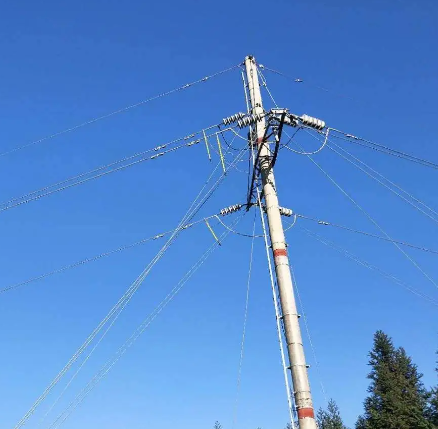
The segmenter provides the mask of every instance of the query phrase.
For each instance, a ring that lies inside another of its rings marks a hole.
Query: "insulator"
[[[280,215],[284,216],[289,217],[293,216],[293,210],[288,208],[282,207],[281,206],[279,207]],[[266,206],[264,205],[262,205],[262,208],[265,213],[266,211]]]
[[[164,153],[159,153],[150,157],[151,161],[153,159],[155,159],[159,157],[164,155]]]
[[[230,206],[221,210],[220,211],[220,215],[224,216],[238,211],[242,208],[242,204],[236,204],[231,206]]]
[[[293,210],[288,208],[280,207],[279,208],[280,213],[282,216],[291,217],[293,214]]]
[[[318,130],[322,130],[325,126],[325,122],[319,119],[306,115],[302,115],[300,118],[303,124]]]
[[[245,114],[241,112],[239,112],[231,116],[227,117],[223,119],[223,124],[226,125],[237,122],[240,119],[246,116],[245,115]]]
[[[243,128],[247,126],[255,124],[257,122],[262,120],[265,115],[263,114],[253,114],[245,116],[238,120],[237,125],[238,123],[239,128]]]

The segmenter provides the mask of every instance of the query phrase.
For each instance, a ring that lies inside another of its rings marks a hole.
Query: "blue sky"
[[[304,80],[300,85],[266,72],[267,81],[278,103],[296,113],[321,117],[331,126],[436,161],[436,101],[438,94],[438,63],[435,53],[437,5],[435,1],[352,2],[344,0],[303,2],[281,1],[244,3],[232,2],[49,1],[41,2],[22,1],[3,5],[1,17],[0,152],[5,151],[242,62],[245,55],[254,54],[260,63]],[[232,426],[251,240],[231,235],[63,427],[70,428],[180,428],[203,429],[220,420],[226,429]],[[175,227],[212,168],[200,145],[14,209],[0,213],[2,287],[72,262]],[[307,355],[316,408],[325,404],[319,383],[339,403],[347,424],[352,426],[361,411],[367,385],[367,356],[375,330],[383,329],[408,351],[424,373],[425,385],[436,384],[434,351],[438,348],[436,307],[348,260],[294,228],[288,233],[289,249],[321,371],[316,370],[307,339]],[[153,242],[0,296],[1,353],[0,358],[0,429],[12,427],[160,248]],[[219,122],[223,118],[245,108],[239,72],[235,71],[201,85],[15,153],[0,158],[1,196],[3,201]],[[284,428],[287,413],[263,243],[257,240],[249,308],[247,338],[236,429]],[[149,277],[60,404],[59,411],[129,335],[213,241],[205,226],[183,233]],[[304,214],[378,233],[305,157],[283,151],[275,168],[281,204]],[[327,150],[314,157],[396,238],[435,248],[438,236],[435,224]],[[302,221],[297,223],[336,242],[437,299],[438,291],[392,245]],[[436,171],[368,150],[340,144],[433,207],[437,207]],[[235,171],[198,215],[203,217],[242,200],[246,189],[246,175]],[[408,251],[432,277],[438,279],[436,255]],[[46,402],[27,426],[33,429],[51,401]],[[251,231],[252,217],[248,215],[238,228]],[[300,143],[312,150],[316,143],[302,135]]]

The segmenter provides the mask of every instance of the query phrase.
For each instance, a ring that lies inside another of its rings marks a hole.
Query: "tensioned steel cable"
[[[211,187],[199,203],[196,203],[208,182],[206,182],[198,195],[193,202],[177,228],[157,254],[114,306],[105,317],[87,338],[62,369],[21,419],[13,428],[18,429],[22,427],[35,411],[40,404],[57,384],[90,344],[111,318],[116,317],[120,314],[129,302],[153,267],[159,261],[183,228],[196,214],[202,207],[207,202],[226,176],[228,169],[234,167],[233,162],[228,168],[217,180]],[[247,149],[243,148],[239,154],[235,158],[234,162],[238,162]]]
[[[408,242],[397,240],[392,239],[384,236],[380,236],[369,232],[355,229],[348,226],[338,224],[323,220],[313,217],[297,213],[293,213],[295,217],[301,219],[313,221],[319,225],[332,227],[350,232],[385,241],[392,243],[395,243],[418,250],[429,253],[438,254],[438,250],[428,248],[421,246],[416,245]]]
[[[328,148],[342,158],[366,174],[374,180],[389,190],[426,216],[438,224],[438,212],[431,208],[425,203],[408,192],[400,186],[396,184],[361,160],[343,148],[332,141],[330,141]],[[392,186],[402,192],[402,194],[391,187]],[[429,210],[429,213],[423,209]],[[386,183],[379,179],[383,179]],[[387,182],[391,185],[390,187]]]
[[[257,211],[255,211],[254,217],[252,238],[250,250],[249,265],[247,277],[247,283],[245,301],[243,326],[239,359],[236,392],[236,397],[234,407],[232,426],[232,429],[235,427],[237,420],[239,400],[240,389],[241,385],[242,371],[244,355],[246,336],[248,315],[249,301],[252,272],[255,238],[256,238],[255,231],[256,227]],[[233,231],[230,227],[228,231]]]
[[[89,394],[108,373],[111,369],[120,359],[126,352],[145,331],[155,319],[182,289],[187,282],[202,265],[210,255],[219,245],[219,241],[215,241],[210,247],[192,267],[182,278],[178,283],[143,322],[139,326],[118,350],[112,358],[106,363],[101,368],[93,377],[81,391],[77,394],[75,398],[57,418],[51,424],[47,429],[56,429],[60,427],[74,411],[85,399]],[[223,242],[229,233],[226,229],[220,237],[220,243],[224,243]],[[235,220],[234,225],[238,222],[242,216]]]
[[[307,156],[310,161],[316,166],[335,187],[345,196],[349,199],[351,203],[371,221],[382,233],[385,236],[391,240],[393,239],[386,232],[370,214],[358,203],[351,196],[323,167],[310,156]],[[424,275],[437,289],[438,285],[432,277],[424,271],[424,269],[407,253],[402,249],[398,243],[392,241],[393,245]],[[303,149],[301,146],[297,144],[302,151]]]
[[[389,147],[366,139],[359,137],[353,135],[337,129],[331,128],[331,130],[343,135],[343,137],[337,136],[334,133],[333,137],[346,141],[350,143],[358,145],[389,155],[415,163],[427,167],[434,169],[438,169],[438,164],[429,160],[418,157],[412,155]]]
[[[297,228],[303,231],[308,235],[314,238],[318,241],[327,246],[332,248],[338,252],[362,266],[376,272],[381,275],[381,276],[390,280],[396,284],[402,287],[411,293],[425,300],[438,307],[438,301],[430,296],[419,291],[413,287],[399,279],[393,275],[366,261],[358,257],[344,248],[330,240],[314,232],[302,227],[298,226]]]
[[[89,171],[69,178],[51,185],[44,187],[40,189],[10,200],[0,204],[0,212],[22,205],[65,190],[85,183],[90,181],[134,166],[146,161],[154,160],[162,156],[180,149],[193,146],[201,142],[201,138],[195,139],[166,150],[167,146],[179,141],[188,139],[185,137],[179,139],[160,145],[143,152],[137,153],[114,162],[99,167]],[[146,153],[155,152],[155,154],[150,156],[144,156]],[[211,136],[216,135],[216,132],[208,135]],[[189,136],[192,137],[197,134],[193,134]],[[206,128],[209,129],[216,126]]]
[[[6,151],[0,153],[0,157],[16,152],[54,138],[100,121],[143,105],[160,98],[171,95],[189,88],[197,84],[205,82],[210,79],[221,75],[238,68],[240,64],[238,64],[204,77],[195,81],[185,84],[181,86],[161,93],[136,103],[129,105],[106,114],[89,120],[68,128],[33,141]]]
[[[111,328],[119,316],[126,305],[128,304],[129,300],[126,303],[114,318],[108,327],[96,343],[90,352],[70,379],[59,396],[57,398],[43,417],[43,421],[60,400],[68,388],[82,369]],[[226,175],[227,171],[225,171],[215,184],[207,193],[202,203],[202,201],[194,208],[195,203],[200,197],[211,179],[221,164],[220,160],[211,173],[204,185],[201,189],[189,208],[188,213],[192,210],[197,212],[212,195],[211,191],[217,189],[217,185]],[[196,213],[194,213],[184,219],[180,222],[181,230],[184,230],[200,222],[188,223],[182,226],[187,219],[191,220]],[[208,218],[202,219],[205,221],[212,217],[218,217],[215,215]],[[246,149],[244,148],[240,156],[242,157]],[[229,167],[230,169],[234,167],[232,162]],[[239,159],[234,159],[235,163],[239,162]],[[174,234],[177,230],[177,229],[170,232]],[[220,244],[220,242],[217,238],[217,243]]]
[[[41,280],[60,273],[94,262],[117,253],[119,253],[144,244],[148,242],[160,239],[174,232],[176,230],[172,230],[157,234],[129,244],[127,244],[119,247],[87,258],[82,259],[47,272],[7,286],[0,289],[0,294],[4,293]],[[235,234],[249,237],[253,237],[239,232],[232,229],[222,221],[218,215],[212,215],[189,224],[186,224],[183,230],[187,229],[211,219],[216,218],[222,226]],[[220,165],[219,162],[214,169],[212,175],[216,172]],[[225,154],[226,156],[228,153],[228,149]]]
[[[77,261],[60,267],[37,276],[32,277],[17,283],[15,283],[0,289],[0,294],[2,294],[21,287],[44,279],[52,276],[87,264],[133,248],[147,243],[148,242],[160,239],[176,231],[176,229],[163,232],[126,245],[121,246],[99,254],[97,255],[82,259]],[[183,230],[189,229],[194,226],[216,217],[218,215],[212,215],[186,225]]]
[[[343,98],[349,99],[352,101],[357,101],[356,99],[350,96],[340,93],[334,91],[328,88],[315,84],[311,82],[306,79],[295,77],[292,76],[277,70],[267,67],[264,65],[260,65],[261,70],[265,70],[283,77],[294,82],[294,83],[301,84],[309,85],[319,89],[327,93],[330,93]]]

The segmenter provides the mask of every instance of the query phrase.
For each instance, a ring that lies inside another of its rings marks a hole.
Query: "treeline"
[[[364,402],[364,412],[356,421],[355,429],[438,429],[438,386],[427,390],[422,381],[422,375],[403,347],[396,348],[391,338],[382,331],[377,331],[374,337],[373,348],[369,354],[369,361],[370,371],[368,375],[370,382],[368,389],[368,395]],[[348,429],[344,424],[339,409],[334,400],[330,400],[326,409],[320,409],[317,413],[317,423],[319,429]],[[213,429],[221,429],[221,425],[217,421]],[[292,425],[288,424],[285,429],[290,429]]]
[[[369,355],[369,364],[371,368],[368,378],[370,382],[368,389],[368,395],[364,402],[364,412],[358,419],[355,426],[356,429],[438,429],[438,386],[427,390],[422,381],[422,375],[403,347],[396,348],[391,338],[382,331],[378,331],[374,336],[374,343],[373,348]],[[320,409],[317,415],[318,429],[347,429],[343,422],[338,408],[335,402],[331,400],[326,411]]]

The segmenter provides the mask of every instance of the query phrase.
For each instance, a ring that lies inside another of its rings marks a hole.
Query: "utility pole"
[[[307,368],[293,287],[285,238],[272,165],[271,161],[272,157],[269,145],[265,140],[267,122],[264,117],[265,113],[263,107],[256,63],[254,57],[249,56],[244,59],[251,105],[251,114],[260,116],[260,120],[256,121],[254,126],[256,143],[259,152],[258,161],[258,166],[260,170],[271,244],[280,299],[284,329],[292,378],[296,408],[300,429],[316,429],[316,425]]]

